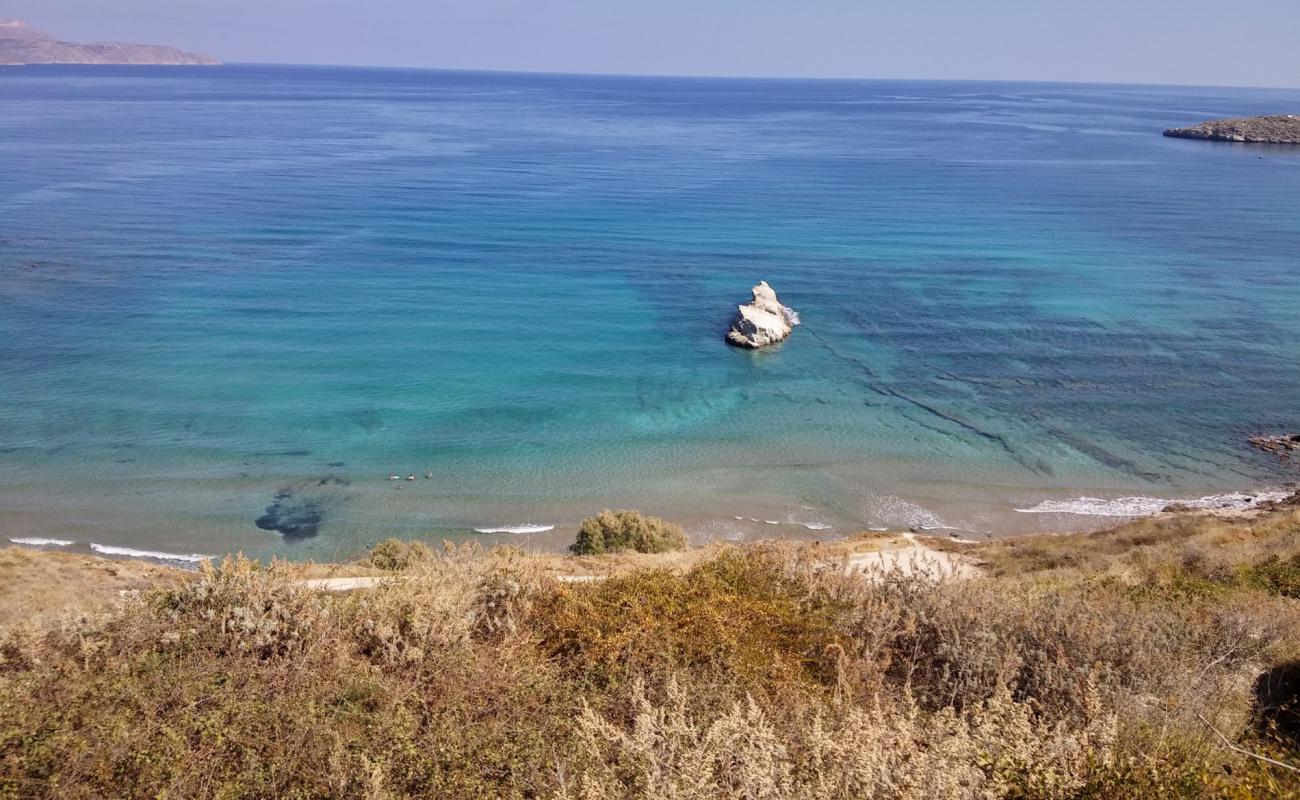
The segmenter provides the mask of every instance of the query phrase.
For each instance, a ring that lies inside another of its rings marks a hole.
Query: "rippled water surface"
[[[1164,139],[1160,130],[1209,118],[1300,109],[1298,91],[1022,84],[684,80],[234,66],[217,68],[0,68],[0,522],[4,534],[185,554],[231,551],[329,558],[394,532],[559,545],[584,513],[629,504],[684,520],[697,538],[840,534],[867,527],[918,525],[990,533],[1084,527],[1164,498],[1268,490],[1289,479],[1285,469],[1243,446],[1246,434],[1300,425],[1300,151]],[[756,280],[767,279],[804,320],[788,342],[765,353],[733,351],[720,338],[730,315]]]

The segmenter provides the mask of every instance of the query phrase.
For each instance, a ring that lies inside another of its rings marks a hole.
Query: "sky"
[[[1295,45],[1300,33],[1300,0],[982,0],[473,0],[0,0],[0,17],[17,17],[70,41],[111,40],[170,45],[210,54],[228,62],[331,64],[627,74],[1079,81],[1300,87],[1300,62]]]

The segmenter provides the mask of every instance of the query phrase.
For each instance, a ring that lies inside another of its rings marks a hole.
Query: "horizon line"
[[[565,71],[534,69],[516,69],[337,63],[274,61],[221,61],[217,64],[202,65],[142,64],[86,64],[64,63],[26,64],[0,64],[0,70],[9,67],[194,67],[211,69],[225,67],[286,67],[332,69],[354,69],[550,77],[743,81],[836,82],[963,83],[1020,84],[1171,88],[1236,89],[1271,91],[1300,91],[1300,85],[1280,85],[1134,82],[1074,79],[947,77],[912,78],[896,77],[824,76],[754,75]]]

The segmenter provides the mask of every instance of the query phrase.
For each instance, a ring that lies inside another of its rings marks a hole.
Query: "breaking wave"
[[[47,546],[66,547],[76,543],[71,540],[66,540],[49,538],[31,537],[21,537],[19,538],[9,538],[10,543],[31,546]]]
[[[476,533],[487,534],[505,533],[512,534],[526,534],[546,532],[554,529],[555,525],[546,525],[526,524],[522,525],[488,528],[475,528]]]
[[[1095,516],[1130,517],[1143,516],[1157,513],[1173,503],[1200,509],[1223,508],[1245,508],[1262,501],[1279,500],[1287,496],[1285,492],[1267,491],[1251,494],[1237,492],[1186,499],[1133,496],[1113,498],[1083,497],[1067,500],[1045,500],[1030,508],[1016,508],[1019,513],[1044,513]]]
[[[158,551],[139,550],[132,548],[102,545],[97,543],[91,543],[89,547],[96,552],[106,555],[114,555],[126,557],[190,563],[197,563],[215,558],[214,556],[197,554],[177,554]]]

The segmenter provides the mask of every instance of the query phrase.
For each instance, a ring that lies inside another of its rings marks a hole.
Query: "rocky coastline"
[[[1300,145],[1300,116],[1288,114],[1213,120],[1188,127],[1165,130],[1163,135],[1167,137],[1245,143]]]
[[[1248,439],[1249,445],[1258,450],[1275,455],[1283,461],[1288,461],[1293,452],[1300,450],[1300,433],[1285,433],[1281,434],[1258,435]]]

